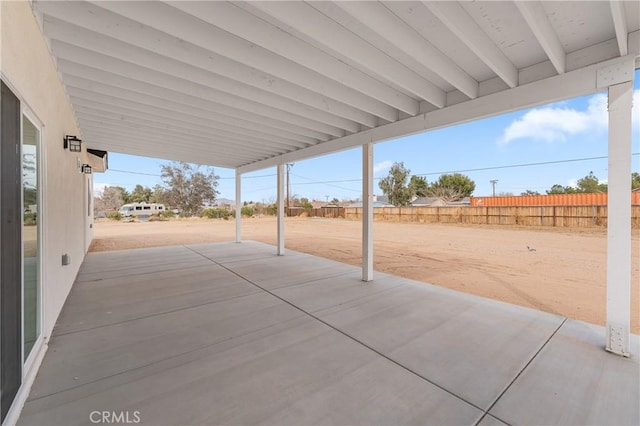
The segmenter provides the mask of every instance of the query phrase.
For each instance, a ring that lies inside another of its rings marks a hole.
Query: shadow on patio
[[[18,424],[77,425],[100,420],[103,412],[145,424],[269,424],[273,425],[336,424],[483,424],[640,424],[639,342],[634,335],[630,360],[603,351],[604,328],[517,306],[502,303],[380,273],[373,282],[362,282],[359,268],[296,252],[278,258],[273,247],[253,242],[168,247],[88,254],[54,331],[46,356]]]

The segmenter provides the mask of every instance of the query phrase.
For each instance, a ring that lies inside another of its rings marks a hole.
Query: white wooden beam
[[[608,187],[607,254],[607,307],[606,350],[622,356],[630,356],[631,292],[631,185],[630,181],[631,169],[631,143],[633,80],[608,87],[609,121]]]
[[[242,216],[241,211],[242,207],[241,194],[241,174],[236,170],[235,177],[235,225],[236,237],[235,239],[236,243],[240,243],[242,240],[241,236],[242,222]]]
[[[71,29],[73,24],[64,25],[57,24],[47,32],[56,33],[51,45],[55,56],[77,63],[100,69],[135,80],[145,81],[163,87],[179,91],[190,89],[189,93],[200,90],[204,96],[233,108],[241,109],[302,126],[335,136],[344,136],[344,129],[353,132],[360,130],[359,125],[351,121],[285,98],[233,80],[223,76],[224,70],[218,75],[201,68],[180,62],[171,57],[163,57],[138,47],[132,46],[89,31]],[[51,18],[47,17],[45,21],[45,27],[49,28]]]
[[[77,116],[81,126],[89,125],[104,127],[112,127],[123,131],[128,130],[134,132],[139,132],[150,136],[160,134],[173,135],[176,139],[176,143],[186,148],[185,144],[191,141],[198,141],[212,145],[216,144],[220,144],[221,153],[225,151],[230,154],[241,154],[242,148],[252,148],[254,154],[265,156],[274,155],[281,151],[274,148],[258,147],[251,147],[251,143],[249,139],[241,139],[218,133],[198,133],[184,129],[141,120],[135,121],[124,121],[117,117],[107,117],[81,112],[77,112]],[[251,158],[251,154],[245,153],[244,158]]]
[[[617,42],[619,47],[620,55],[624,56],[628,54],[628,39],[627,41],[628,34],[624,2],[619,0],[611,0],[609,2],[613,20]]]
[[[284,186],[284,164],[281,163],[277,165],[277,255],[281,256],[285,254],[285,219]]]
[[[177,128],[186,129],[193,129],[202,132],[207,132],[214,135],[217,131],[216,127],[208,126],[206,122],[200,121],[196,119],[177,117],[165,117],[162,115],[149,114],[141,111],[120,107],[113,107],[103,103],[99,103],[92,100],[78,98],[74,98],[74,106],[77,113],[82,113],[100,117],[117,118],[134,123],[138,120],[142,120],[152,123],[169,124]],[[286,149],[287,144],[265,143],[268,145]],[[289,146],[288,150],[293,150],[294,146]],[[251,136],[244,134],[244,136]]]
[[[239,7],[254,9],[273,18],[307,37],[308,42],[336,55],[346,62],[357,64],[366,73],[383,78],[438,107],[445,107],[445,92],[441,89],[400,63],[394,60],[362,39],[356,36],[346,28],[315,8],[321,4],[317,4],[301,2],[266,2],[260,1],[249,4],[238,3]]]
[[[552,77],[464,102],[445,108],[426,113],[341,138],[336,139],[280,156],[238,167],[244,173],[271,167],[280,162],[293,162],[348,149],[368,143],[373,143],[475,120],[513,111],[593,93],[602,90],[597,86],[596,77],[599,69],[612,65],[626,63],[628,67],[635,67],[635,55],[617,58]]]
[[[518,86],[518,72],[516,68],[481,28],[477,23],[464,9],[458,2],[429,1],[424,0],[423,4],[441,21],[490,68],[511,88]]]
[[[238,129],[245,129],[257,131],[288,140],[295,140],[303,144],[313,144],[321,140],[329,140],[328,135],[322,133],[252,114],[233,108],[227,108],[219,103],[204,98],[201,93],[197,96],[121,76],[91,67],[58,58],[57,62],[58,68],[63,74],[66,85],[70,85],[69,77],[81,78],[86,83],[102,85],[113,89],[155,98],[155,103],[171,103],[177,105],[176,111],[180,117],[186,121],[203,125],[204,123],[202,119]],[[183,113],[183,106],[201,113],[195,115]]]
[[[178,12],[171,6],[157,2],[100,2],[95,4],[104,10],[94,12],[102,19],[114,19],[104,11],[109,11],[127,18],[119,20],[118,33],[128,33],[127,38],[131,37],[129,30],[128,19],[144,24],[149,31],[135,24],[137,32],[152,34],[157,39],[162,38],[162,44],[154,43],[146,46],[154,51],[169,57],[177,53],[184,58],[184,52],[195,50],[201,58],[207,59],[209,66],[219,66],[222,61],[229,63],[233,69],[224,74],[235,79],[244,74],[249,77],[249,83],[268,91],[282,95],[341,117],[345,117],[369,127],[375,127],[375,115],[390,121],[397,119],[397,111],[393,108],[288,60],[192,16]],[[215,55],[215,64],[211,64],[210,56]],[[210,54],[197,52],[196,46]],[[185,42],[193,45],[185,49]]]
[[[397,46],[397,48],[412,56],[424,66],[438,74],[455,87],[470,98],[476,98],[478,94],[478,82],[470,76],[454,62],[416,32],[379,2],[347,2],[336,3],[343,9],[368,27],[376,30],[383,36]]]
[[[157,98],[133,92],[96,82],[91,82],[77,77],[65,76],[65,82],[69,92],[84,93],[85,105],[91,106],[94,94],[96,100],[100,99],[107,102],[111,100],[117,104],[119,100],[123,100],[130,105],[138,104],[141,109],[135,108],[133,114],[124,115],[126,111],[120,111],[116,113],[124,122],[140,120],[157,121],[161,127],[170,126],[181,127],[185,130],[207,133],[215,133],[235,138],[251,138],[253,145],[277,148],[283,151],[288,151],[313,145],[315,143],[306,143],[280,136],[273,135],[266,132],[262,132],[258,129],[254,130],[249,126],[245,128],[228,124],[216,119],[205,112],[200,112],[194,117],[184,113],[185,106],[179,103],[173,103],[169,100],[162,102],[162,108],[155,107],[151,104],[158,104]],[[145,114],[145,109],[155,111],[157,114]]]
[[[530,28],[557,71],[559,75],[566,71],[566,53],[560,42],[556,33],[552,26],[540,1],[535,0],[529,1],[515,1],[514,3],[517,7]]]
[[[363,179],[362,202],[362,281],[373,281],[373,224],[374,220],[373,209],[373,154],[374,148],[373,144],[369,143],[362,146],[362,173]]]
[[[253,43],[271,51],[307,68],[332,79],[337,82],[411,115],[416,115],[419,111],[419,106],[416,100],[385,85],[368,75],[350,66],[321,50],[313,47],[279,28],[274,26],[231,3],[225,2],[172,2],[172,6]]]
[[[185,123],[175,121],[168,118],[148,116],[149,117],[139,117],[143,113],[138,113],[131,115],[124,115],[127,111],[121,111],[117,113],[109,112],[98,109],[89,108],[78,105],[76,109],[77,115],[90,119],[97,120],[108,120],[114,123],[119,123],[131,125],[142,125],[151,127],[160,130],[164,129],[189,135],[198,136],[204,138],[212,138],[224,140],[237,143],[234,149],[244,146],[254,148],[259,151],[278,153],[294,151],[295,147],[287,146],[273,142],[264,141],[260,139],[256,142],[252,143],[253,139],[250,135],[238,133],[230,132],[224,129],[219,129],[211,128]]]
[[[95,128],[87,126],[82,129],[82,138],[88,147],[103,150],[134,155],[150,156],[175,161],[183,161],[206,165],[214,165],[225,168],[234,168],[244,160],[220,152],[214,147],[204,144],[188,149],[171,143],[174,138],[167,136],[158,136],[151,139],[128,134],[126,139],[122,137],[122,133],[112,129]]]
[[[120,141],[147,145],[152,156],[160,140],[173,145],[170,149],[176,150],[200,150],[204,155],[216,153],[219,157],[239,162],[246,161],[256,157],[269,158],[270,154],[263,152],[246,153],[239,149],[235,149],[229,144],[228,139],[210,138],[203,138],[167,130],[163,131],[157,130],[152,127],[128,125],[103,120],[99,121],[83,117],[79,121],[82,129],[109,132],[113,131],[117,134],[116,139]]]

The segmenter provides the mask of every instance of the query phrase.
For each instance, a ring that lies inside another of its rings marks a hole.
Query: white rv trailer
[[[156,203],[130,203],[122,206],[119,210],[123,217],[142,216],[150,216],[154,214],[158,214],[166,211],[166,207],[162,204]]]

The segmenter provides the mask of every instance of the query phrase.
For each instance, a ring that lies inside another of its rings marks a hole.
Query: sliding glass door
[[[23,135],[22,142],[22,171],[23,227],[22,231],[23,245],[23,361],[27,360],[40,334],[41,303],[40,298],[40,225],[40,188],[39,181],[40,169],[39,165],[40,131],[27,117],[23,115],[22,131]]]

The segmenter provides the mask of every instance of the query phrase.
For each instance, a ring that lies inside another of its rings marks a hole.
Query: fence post
[[[543,226],[544,226],[544,219],[543,221],[544,215],[544,207],[541,206],[540,209],[540,225]]]

